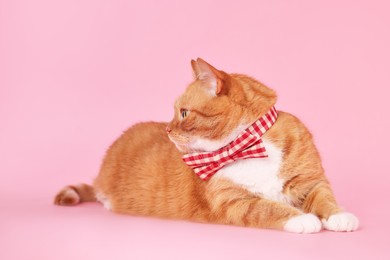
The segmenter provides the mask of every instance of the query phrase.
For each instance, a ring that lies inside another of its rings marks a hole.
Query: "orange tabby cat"
[[[137,215],[147,215],[204,222],[277,229],[299,233],[311,233],[318,232],[323,228],[335,231],[355,231],[358,227],[358,220],[353,214],[343,211],[337,204],[323,170],[319,154],[313,142],[311,134],[297,118],[285,112],[278,111],[276,123],[261,137],[268,156],[264,158],[239,159],[222,168],[207,181],[200,179],[182,159],[183,154],[217,150],[229,144],[241,133],[273,107],[277,98],[275,92],[254,79],[240,74],[228,74],[213,67],[201,59],[191,61],[195,79],[175,103],[174,119],[169,124],[151,122],[137,124],[126,131],[108,150],[99,173],[92,186],[84,184],[64,187],[56,196],[55,205],[74,205],[84,201],[100,201],[106,208],[115,212]]]

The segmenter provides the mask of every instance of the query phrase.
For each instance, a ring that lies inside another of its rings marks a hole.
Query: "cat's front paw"
[[[296,233],[315,233],[320,231],[322,227],[321,221],[320,221],[318,217],[312,214],[305,214],[297,216],[291,218],[285,223],[284,228],[285,231]]]
[[[327,220],[323,219],[322,222],[324,226],[325,229],[333,231],[348,231],[346,232],[354,231],[358,228],[359,224],[359,222],[358,218],[354,215],[350,213],[346,212],[341,212],[330,216]]]

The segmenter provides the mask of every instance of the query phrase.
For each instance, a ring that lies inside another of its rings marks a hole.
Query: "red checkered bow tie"
[[[210,178],[223,167],[235,161],[235,160],[251,158],[263,158],[268,157],[261,137],[275,122],[277,118],[277,114],[276,110],[273,106],[268,112],[256,121],[235,139],[232,142],[216,151],[211,152],[193,153],[184,155],[183,160],[188,166],[192,167],[194,171],[201,179],[206,180]]]

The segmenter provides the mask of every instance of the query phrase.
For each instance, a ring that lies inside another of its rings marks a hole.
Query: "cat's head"
[[[231,142],[239,134],[266,112],[275,104],[277,98],[275,92],[261,83],[250,77],[239,74],[229,74],[215,68],[203,60],[199,58],[195,61],[191,61],[194,77],[194,81],[188,86],[186,90],[177,100],[174,107],[175,111],[173,120],[167,125],[167,132],[170,139],[182,153],[209,151],[217,150]]]

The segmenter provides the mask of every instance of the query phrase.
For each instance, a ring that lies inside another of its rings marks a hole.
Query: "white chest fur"
[[[283,190],[284,180],[278,176],[283,158],[283,151],[277,147],[271,142],[264,139],[263,140],[266,150],[268,154],[268,158],[258,158],[239,160],[221,169],[213,178],[226,178],[241,186],[251,192],[268,199],[286,203],[290,203],[289,198],[282,192]]]

